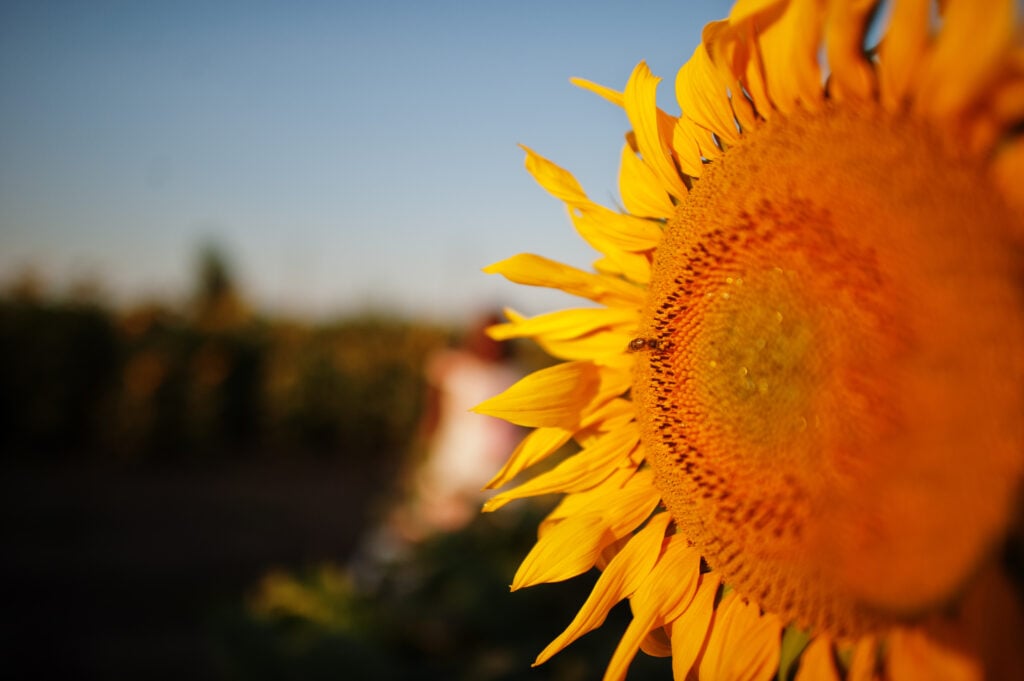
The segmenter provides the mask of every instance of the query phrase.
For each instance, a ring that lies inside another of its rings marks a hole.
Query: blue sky
[[[480,267],[521,251],[537,252],[584,267],[596,257],[575,235],[562,208],[524,172],[521,142],[575,172],[593,199],[614,202],[618,157],[627,122],[620,110],[567,82],[577,75],[620,89],[641,58],[663,77],[662,102],[671,109],[674,72],[692,53],[704,22],[726,15],[730,2],[453,1],[419,2],[67,2],[7,0],[0,4],[0,284],[33,266],[59,291],[77,280],[99,279],[112,300],[122,304],[153,296],[180,300],[187,292],[198,247],[212,241],[225,249],[245,292],[258,308],[324,316],[379,306],[424,317],[462,318],[485,304],[506,303],[535,314],[567,301],[480,273]]]

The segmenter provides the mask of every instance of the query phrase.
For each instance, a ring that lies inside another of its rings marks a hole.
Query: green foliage
[[[603,627],[587,635],[537,669],[530,666],[537,654],[569,623],[594,583],[586,577],[555,585],[541,585],[510,594],[507,584],[536,537],[536,526],[543,513],[538,507],[483,515],[463,531],[437,537],[415,548],[411,556],[384,567],[379,587],[361,592],[340,568],[325,566],[296,575],[272,573],[254,594],[247,611],[221,629],[222,655],[231,677],[251,679],[311,679],[344,677],[372,681],[407,679],[458,681],[526,681],[530,680],[581,681],[600,678],[629,619],[628,607],[619,605]],[[640,654],[629,672],[631,681],[671,678],[669,661]]]

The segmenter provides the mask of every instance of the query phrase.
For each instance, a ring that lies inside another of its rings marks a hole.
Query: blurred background
[[[537,670],[528,665],[571,619],[592,582],[508,594],[508,585],[550,500],[516,504],[492,516],[478,516],[479,487],[519,436],[496,423],[462,424],[465,404],[550,361],[530,345],[481,346],[480,325],[503,305],[531,314],[577,303],[557,293],[517,287],[479,272],[487,264],[528,250],[586,268],[595,257],[573,232],[562,207],[523,171],[521,142],[573,171],[595,200],[616,206],[617,165],[627,123],[621,110],[567,83],[575,75],[620,89],[640,59],[665,78],[660,99],[671,112],[675,70],[692,54],[704,23],[726,15],[730,2],[195,2],[7,1],[0,6],[0,498],[3,509],[3,652],[10,666],[91,678],[591,679],[601,675],[629,612]],[[666,677],[664,659],[637,664],[630,678]]]

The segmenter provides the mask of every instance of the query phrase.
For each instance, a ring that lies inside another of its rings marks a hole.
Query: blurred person
[[[426,360],[425,372],[428,390],[420,425],[420,441],[424,443],[424,454],[411,469],[403,497],[387,514],[382,525],[374,530],[356,556],[354,567],[357,579],[374,577],[371,573],[381,565],[401,560],[411,546],[436,534],[461,529],[479,513],[483,502],[493,493],[483,488],[500,468],[523,433],[519,428],[499,419],[474,413],[471,409],[488,397],[511,386],[521,375],[512,361],[510,343],[493,340],[485,333],[488,327],[501,321],[497,314],[489,313],[470,326],[459,346],[440,350]]]
[[[459,348],[442,350],[428,359],[426,369],[428,393],[420,430],[427,444],[426,456],[414,475],[413,486],[405,511],[410,517],[403,519],[403,528],[411,540],[418,540],[440,531],[452,531],[463,527],[478,513],[483,502],[491,493],[482,489],[500,468],[522,434],[517,427],[499,419],[470,412],[472,408],[492,395],[505,390],[520,377],[510,361],[509,343],[494,340],[486,334],[486,328],[501,321],[496,314],[489,314],[472,326]]]

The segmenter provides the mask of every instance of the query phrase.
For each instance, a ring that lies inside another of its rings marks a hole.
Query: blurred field
[[[156,303],[121,312],[91,300],[45,298],[28,287],[12,288],[0,301],[0,497],[7,526],[2,576],[7,615],[4,619],[4,652],[29,668],[99,678],[160,672],[188,678],[221,676],[225,668],[210,628],[217,612],[241,608],[246,594],[267,570],[333,561],[343,565],[378,504],[395,491],[399,472],[415,450],[416,426],[423,393],[422,363],[426,354],[444,344],[450,331],[394,319],[360,318],[315,325],[252,316],[214,262],[192,306],[183,310]]]
[[[315,324],[255,315],[235,289],[222,262],[212,256],[203,263],[193,299],[175,306],[161,301],[118,310],[89,295],[46,296],[29,280],[10,287],[0,295],[0,501],[4,518],[3,653],[11,667],[79,679],[140,678],[239,679],[586,679],[598,677],[626,623],[621,606],[612,616],[619,623],[592,635],[543,668],[531,669],[533,657],[568,623],[587,594],[588,583],[509,594],[507,584],[532,542],[543,506],[522,504],[425,542],[404,559],[381,567],[373,590],[357,588],[347,567],[368,531],[402,490],[407,473],[423,455],[424,362],[461,330],[373,314]],[[646,660],[631,673],[632,680],[667,671],[664,661]],[[517,348],[524,371],[548,361],[531,348]]]

